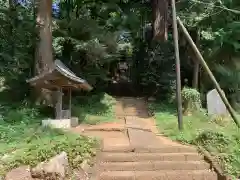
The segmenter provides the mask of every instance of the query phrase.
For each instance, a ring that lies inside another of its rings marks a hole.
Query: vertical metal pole
[[[182,106],[181,88],[181,80],[180,63],[179,51],[178,38],[178,31],[177,26],[176,13],[175,0],[172,0],[172,8],[173,26],[173,33],[174,43],[175,51],[176,69],[176,76],[177,88],[176,90],[178,111],[178,124],[179,130],[182,130],[183,128],[183,123]]]

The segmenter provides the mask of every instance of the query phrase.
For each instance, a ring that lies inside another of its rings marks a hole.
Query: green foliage
[[[31,121],[36,120],[36,117],[39,117],[39,111],[38,113],[37,109],[33,108],[28,108],[22,107],[24,108],[20,108],[8,111],[4,117],[4,121],[10,124],[15,124],[23,122],[26,123],[31,123]]]
[[[150,104],[150,108],[154,113],[156,120],[157,125],[160,131],[174,140],[203,147],[212,154],[213,157],[217,159],[225,171],[225,173],[238,177],[240,170],[240,155],[239,153],[240,143],[239,129],[233,124],[231,120],[225,121],[223,126],[221,123],[220,125],[215,121],[211,121],[211,119],[202,112],[196,112],[191,116],[184,116],[183,123],[184,121],[184,129],[181,133],[178,129],[177,122],[176,110],[172,105],[162,104],[154,103],[156,104]]]
[[[222,65],[217,65],[216,68],[216,72],[218,73],[218,77],[220,81],[222,89],[224,89],[227,93],[228,97],[231,101],[232,105],[234,106],[236,110],[239,110],[238,104],[240,103],[240,78],[239,63],[237,58],[231,67],[226,66]]]
[[[61,18],[55,19],[53,35],[53,45],[55,52],[55,56],[60,59],[70,67],[78,75],[87,79],[94,87],[99,88],[104,85],[106,86],[106,82],[110,80],[108,76],[109,70],[109,65],[113,62],[118,62],[125,51],[131,51],[129,46],[124,46],[127,44],[120,39],[124,32],[121,27],[123,19],[123,15],[120,8],[116,2],[106,2],[102,1],[98,2],[93,1],[88,3],[84,2],[70,1],[63,1],[61,4]],[[104,83],[99,84],[99,81],[103,81]]]
[[[181,93],[184,106],[184,109],[187,111],[193,111],[200,110],[201,106],[201,104],[200,93],[195,89],[190,88],[186,87],[184,87]]]
[[[0,30],[0,68],[1,79],[5,82],[0,85],[0,98],[5,100],[11,95],[11,100],[22,100],[26,95],[28,91],[28,87],[25,81],[29,76],[32,72],[31,71],[33,64],[35,36],[35,23],[33,20],[33,13],[32,9],[29,9],[13,4],[9,7],[8,1],[0,1],[1,10],[0,11],[0,21],[1,25]]]
[[[209,66],[214,73],[221,85],[225,91],[229,91],[226,95],[232,100],[236,99],[236,95],[235,91],[238,91],[239,87],[239,75],[238,77],[239,68],[236,64],[239,60],[240,45],[239,38],[240,22],[239,20],[240,16],[239,12],[240,4],[238,0],[221,0],[217,1],[207,0],[203,1],[193,0],[188,1],[182,1],[177,3],[178,11],[179,16],[190,31],[195,31],[199,36],[199,40],[198,45],[201,51]],[[207,75],[203,73],[202,79],[204,79],[202,86],[207,90],[212,88],[212,84],[209,79],[206,78]]]
[[[199,102],[200,100],[200,93],[195,89],[190,88],[186,87],[184,87],[181,93],[182,96],[184,101],[188,101]]]
[[[78,117],[81,122],[82,123],[91,124],[95,124],[107,122],[111,122],[115,120],[114,111],[114,106],[116,102],[114,98],[109,95],[105,93],[101,93],[99,94],[95,94],[91,96],[87,96],[77,97],[75,99],[73,110],[73,115],[77,117]]]
[[[140,54],[136,58],[139,60],[137,70],[138,80],[137,82],[145,87],[146,94],[156,96],[162,99],[166,99],[174,93],[175,87],[175,74],[174,70],[175,66],[174,50],[173,45],[171,42],[163,42],[165,43],[161,43],[153,44],[152,46],[153,48],[147,47],[149,48],[144,50],[148,52],[146,52],[146,55],[142,54],[141,55],[142,51],[140,48]]]
[[[38,119],[40,114],[36,110],[26,107],[15,111],[13,110],[8,112],[4,119],[0,121],[0,132],[1,130],[0,139],[0,175],[4,175],[7,171],[15,167],[25,164],[33,166],[40,162],[47,160],[63,151],[65,151],[68,155],[69,161],[71,168],[78,168],[83,160],[88,160],[95,155],[97,144],[96,140],[74,134],[64,131],[55,129],[45,128],[41,127]]]

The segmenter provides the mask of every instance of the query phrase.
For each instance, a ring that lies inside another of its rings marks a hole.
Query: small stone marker
[[[208,115],[227,115],[228,113],[228,112],[225,105],[222,100],[219,94],[216,89],[214,89],[210,91],[207,94],[207,103]]]

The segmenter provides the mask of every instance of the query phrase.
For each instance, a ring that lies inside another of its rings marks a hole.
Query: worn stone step
[[[135,150],[130,146],[126,146],[128,145],[124,146],[106,146],[101,149],[102,152],[120,152],[118,153],[127,152],[125,153],[129,152],[133,152]]]
[[[203,161],[140,161],[136,162],[101,162],[99,165],[99,169],[103,171],[149,171],[168,170],[206,170],[210,168],[210,165],[207,163]]]
[[[134,152],[141,153],[197,153],[197,150],[195,148],[182,146],[161,146],[163,147],[154,146],[150,145],[152,146],[138,147],[134,147]]]
[[[103,123],[101,124],[95,125],[88,127],[84,128],[84,131],[108,131],[106,132],[111,131],[125,131],[125,128],[123,123]]]
[[[104,146],[100,149],[104,152],[120,152],[118,153],[124,152],[128,152],[145,153],[197,153],[197,151],[195,148],[180,146],[164,146],[160,147],[154,146],[136,147],[135,147],[131,145],[127,145],[117,146],[114,144],[108,146]]]
[[[206,170],[199,170],[197,171],[134,171],[116,171],[102,172],[97,180],[218,180],[217,174],[213,172]]]
[[[199,154],[195,153],[136,153],[132,152],[126,153],[103,153],[105,152],[101,153],[101,160],[107,162],[125,162],[144,161],[200,161],[203,159]]]

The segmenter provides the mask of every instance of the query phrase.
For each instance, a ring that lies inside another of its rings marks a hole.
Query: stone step
[[[101,151],[104,152],[117,152],[121,153],[126,152],[133,152],[134,150],[135,149],[128,145],[114,146],[116,145],[106,145],[102,147],[101,146]]]
[[[124,124],[120,123],[103,123],[101,124],[95,125],[88,127],[85,128],[84,131],[124,131],[125,129]]]
[[[194,148],[182,146],[165,146],[159,147],[155,146],[137,147],[137,146],[135,147],[131,145],[117,146],[113,144],[114,145],[110,145],[101,147],[101,150],[104,152],[120,152],[118,153],[124,152],[128,152],[145,153],[197,153],[197,150]]]
[[[200,161],[203,159],[199,154],[195,153],[136,153],[132,152],[126,153],[103,153],[105,152],[101,153],[101,160],[107,162],[127,162],[146,161]]]
[[[154,146],[147,146],[143,147],[136,147],[134,148],[134,152],[143,153],[197,153],[197,150],[194,148],[182,146],[164,146],[160,147]]]
[[[130,145],[136,149],[138,151],[146,151],[147,149],[147,153],[150,149],[150,153],[153,150],[158,151],[159,149],[166,148],[164,149],[168,148],[169,150],[172,149],[171,151],[177,152],[182,150],[185,149],[186,151],[186,149],[197,152],[196,151],[196,149],[188,147],[181,145],[163,145],[161,141],[156,135],[155,133],[139,129],[134,129],[128,128],[128,135],[130,143]]]
[[[206,170],[200,170],[196,171],[134,171],[116,171],[102,172],[97,179],[98,180],[218,180],[217,174],[213,172]]]
[[[207,163],[203,161],[150,161],[139,161],[137,162],[100,162],[99,167],[100,170],[105,171],[149,171],[168,170],[206,170],[210,168],[210,165]]]

